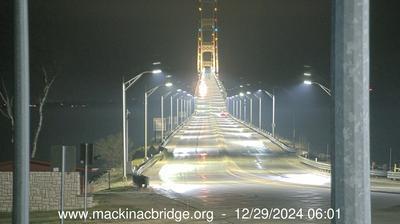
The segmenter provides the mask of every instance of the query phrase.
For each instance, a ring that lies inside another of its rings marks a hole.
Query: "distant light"
[[[205,97],[207,94],[208,88],[206,84],[202,79],[199,85],[199,93],[201,97]]]
[[[158,69],[154,70],[151,72],[154,74],[158,74],[162,73],[162,70]]]
[[[174,85],[170,82],[168,82],[164,84],[166,85],[164,86],[169,87],[170,87]]]
[[[181,89],[177,89],[177,92],[181,92],[182,90]]]
[[[166,78],[171,78],[173,76],[171,75],[167,75]]]
[[[186,91],[183,91],[183,93],[186,93]]]
[[[154,62],[151,64],[156,65],[160,65],[162,63],[160,62]]]
[[[244,92],[243,94],[242,92],[238,95],[243,96],[244,96]]]
[[[305,71],[304,76],[310,77],[311,75],[311,73],[307,72],[306,73]]]
[[[304,84],[309,85],[313,84],[312,83],[312,81],[308,80],[304,80]]]
[[[243,85],[238,86],[241,88],[243,88]]]
[[[246,94],[249,95],[252,93],[249,91],[247,91]]]
[[[260,90],[259,88],[258,92],[262,92],[261,88]]]

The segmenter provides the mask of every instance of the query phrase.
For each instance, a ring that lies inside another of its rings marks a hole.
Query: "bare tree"
[[[43,117],[44,106],[47,100],[48,94],[51,87],[54,82],[56,77],[55,75],[53,76],[49,79],[46,69],[42,67],[43,75],[43,83],[44,81],[43,91],[41,96],[39,96],[39,105],[38,103],[39,108],[38,112],[39,114],[39,118],[37,127],[35,133],[32,146],[32,151],[31,158],[33,158],[36,156],[38,139],[43,125],[44,115]]]
[[[2,82],[0,92],[1,103],[0,108],[0,113],[8,119],[10,120],[11,126],[11,142],[13,145],[14,141],[14,124],[13,103],[13,97],[10,97],[8,93],[8,91],[5,85],[4,80],[2,80]]]

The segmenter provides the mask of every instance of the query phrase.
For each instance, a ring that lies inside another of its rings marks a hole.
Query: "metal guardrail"
[[[153,156],[149,159],[145,161],[136,169],[132,169],[133,176],[134,175],[142,175],[143,172],[154,165],[157,162],[163,159],[164,158],[164,154],[162,151],[157,154]],[[166,138],[163,142],[159,144],[159,147],[163,147],[166,145],[167,145],[171,138],[173,136],[189,121],[191,117],[188,118],[174,129]]]
[[[245,126],[261,135],[271,140],[271,142],[272,142],[280,147],[286,151],[291,152],[296,152],[294,149],[284,144],[274,137],[268,132],[263,130],[261,130],[255,127],[234,117],[230,114],[229,115],[231,118]]]
[[[143,172],[154,165],[155,163],[164,158],[164,156],[163,152],[160,152],[152,157],[148,160],[146,160],[142,165],[141,164],[137,170],[133,170],[133,174],[136,175],[142,175]]]
[[[387,175],[388,172],[384,170],[371,170],[370,173],[371,176],[380,177],[387,177],[388,173]]]
[[[220,82],[219,77],[218,79],[214,73],[214,77],[216,81],[218,86],[223,94],[224,100],[227,96],[227,93],[225,88],[221,81]]]
[[[327,172],[331,172],[331,164],[323,163],[312,160],[309,159],[302,156],[298,156],[298,157],[300,160],[300,162],[312,167]]]
[[[309,159],[302,156],[298,156],[298,159],[299,157],[301,163],[305,164],[314,168],[327,172],[331,172],[331,164],[319,162],[312,160]],[[400,172],[390,172],[383,170],[370,170],[370,175],[376,177],[383,177],[391,179],[400,179]]]
[[[387,172],[387,178],[389,179],[396,180],[400,180],[400,172],[396,172],[391,171]]]

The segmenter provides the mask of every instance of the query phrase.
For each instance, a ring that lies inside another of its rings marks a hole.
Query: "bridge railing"
[[[229,115],[231,118],[245,126],[261,135],[267,138],[272,142],[280,147],[286,151],[291,152],[296,152],[295,149],[292,148],[286,145],[277,139],[278,138],[273,137],[271,133],[265,130],[257,128],[252,125],[241,120],[236,118],[230,114]]]
[[[133,168],[132,170],[132,174],[135,175],[142,175],[144,171],[151,167],[156,163],[164,158],[164,153],[165,152],[161,151],[159,153],[146,160],[136,168]],[[158,146],[159,149],[164,148],[169,142],[172,137],[184,127],[191,118],[191,116],[190,115],[187,119],[176,127],[175,128],[165,139],[165,140],[161,142]]]
[[[215,80],[216,80],[218,86],[221,91],[222,95],[223,93],[223,98],[226,99],[227,95],[227,94],[226,90],[224,86],[217,76],[215,74],[213,75]]]
[[[298,157],[301,163],[305,164],[312,167],[325,172],[331,172],[331,164],[327,163],[318,162],[317,160],[313,160],[303,157],[305,156],[299,155]]]
[[[318,162],[317,160],[313,160],[306,158],[302,155],[299,155],[298,157],[301,163],[305,164],[316,169],[326,172],[331,172],[331,164],[327,163]],[[400,172],[398,172],[382,170],[372,169],[374,170],[370,170],[370,175],[373,177],[381,177],[390,179],[395,180],[400,180]]]
[[[400,172],[389,171],[388,173],[387,171],[387,178],[389,179],[396,180],[400,180]]]

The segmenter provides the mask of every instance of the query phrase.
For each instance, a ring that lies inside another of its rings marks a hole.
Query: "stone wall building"
[[[60,208],[61,188],[61,172],[30,172],[30,211],[42,211],[57,210]],[[84,208],[84,196],[81,190],[80,176],[79,172],[66,172],[64,176],[65,177],[64,196],[64,209],[79,209]],[[0,212],[11,212],[12,208],[13,178],[13,172],[0,172]],[[88,207],[92,207],[92,197],[88,196]]]

